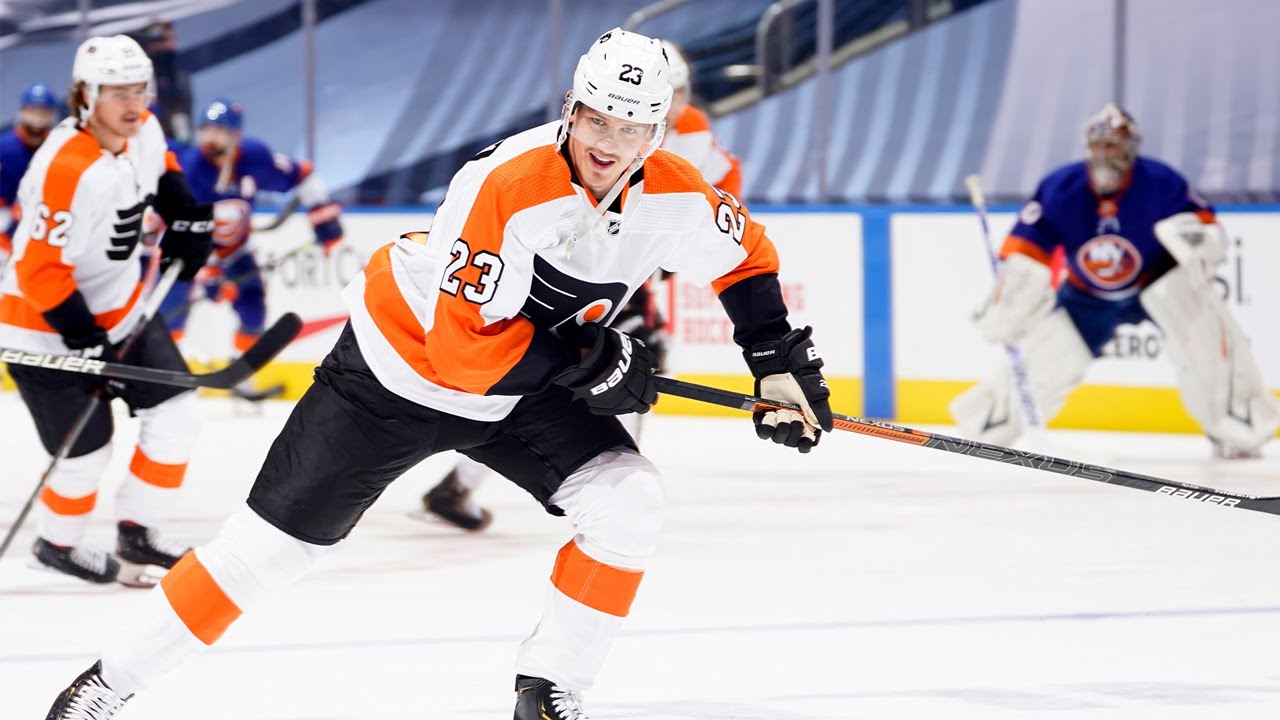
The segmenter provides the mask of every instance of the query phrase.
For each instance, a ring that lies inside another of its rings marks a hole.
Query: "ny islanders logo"
[[[1135,246],[1122,236],[1111,234],[1094,236],[1080,248],[1076,256],[1076,264],[1089,282],[1104,290],[1117,290],[1131,284],[1137,277],[1142,268],[1142,258]]]

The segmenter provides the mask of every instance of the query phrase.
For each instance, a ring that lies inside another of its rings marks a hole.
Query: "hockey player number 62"
[[[31,230],[31,240],[46,240],[49,245],[56,247],[65,247],[68,240],[67,235],[73,223],[74,218],[71,212],[66,210],[60,210],[51,214],[50,208],[44,203],[38,203],[35,209]],[[49,223],[51,218],[53,222],[51,227]]]
[[[472,255],[470,247],[465,240],[458,238],[454,242],[450,251],[452,259],[446,268],[440,289],[456,297],[461,289],[464,299],[479,304],[484,304],[492,299],[497,289],[497,283],[502,274],[503,264],[499,257],[487,251],[480,251]],[[479,267],[481,271],[476,283],[465,283],[457,275],[468,266]]]

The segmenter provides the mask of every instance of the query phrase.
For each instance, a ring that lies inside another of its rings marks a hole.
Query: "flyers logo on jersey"
[[[1077,265],[1085,275],[1085,279],[1102,289],[1113,290],[1125,287],[1135,280],[1142,268],[1142,257],[1134,245],[1122,236],[1111,234],[1097,236],[1089,240],[1078,250],[1076,258]]]
[[[539,327],[561,331],[572,331],[565,325],[580,326],[590,323],[606,323],[615,315],[629,288],[625,283],[595,283],[571,276],[559,270],[540,256],[534,256],[534,272],[529,293],[521,312]]]

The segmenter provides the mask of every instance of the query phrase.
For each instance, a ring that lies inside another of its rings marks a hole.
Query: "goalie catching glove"
[[[791,447],[805,454],[818,443],[822,432],[833,430],[833,416],[829,403],[829,388],[820,371],[824,364],[811,339],[812,327],[792,330],[780,339],[756,344],[744,352],[744,357],[755,378],[755,395],[763,399],[789,402],[800,406],[804,414],[784,409],[753,413],[758,437]]]
[[[612,328],[601,328],[595,331],[590,349],[581,362],[560,372],[552,381],[572,390],[575,396],[588,404],[593,413],[601,415],[620,415],[630,413],[647,413],[657,399],[657,390],[653,376],[657,363],[655,356],[641,341]]]

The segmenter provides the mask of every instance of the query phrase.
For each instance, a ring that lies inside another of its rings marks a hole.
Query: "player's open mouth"
[[[591,152],[587,152],[590,158],[594,167],[600,170],[607,169],[616,163],[616,160],[608,159],[603,159]]]

